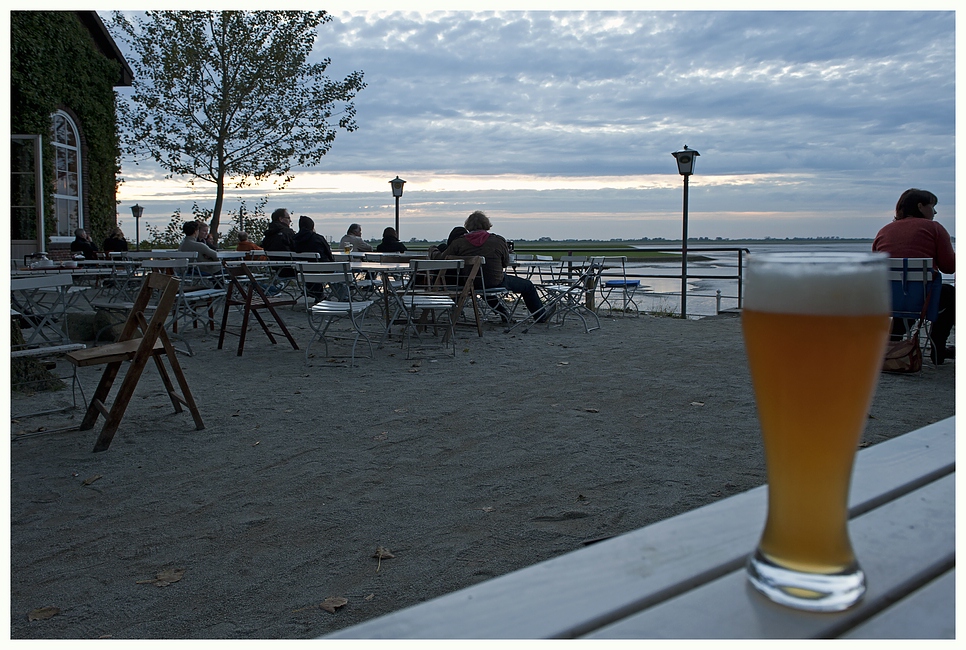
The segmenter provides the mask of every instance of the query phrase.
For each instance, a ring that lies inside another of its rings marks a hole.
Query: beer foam
[[[746,272],[743,306],[748,309],[765,312],[822,315],[863,315],[891,313],[891,291],[888,279],[888,265],[884,263],[887,255],[876,253],[776,253],[772,254],[751,254]]]

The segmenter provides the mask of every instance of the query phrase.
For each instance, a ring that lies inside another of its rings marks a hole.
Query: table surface
[[[955,418],[949,418],[858,452],[850,497],[850,535],[860,564],[867,575],[868,591],[860,603],[843,613],[805,613],[772,603],[748,585],[744,565],[763,529],[767,503],[766,485],[625,534],[406,609],[333,633],[325,638],[671,638],[955,638]]]

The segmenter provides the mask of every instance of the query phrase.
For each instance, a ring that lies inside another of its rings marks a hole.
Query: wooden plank
[[[756,545],[764,524],[767,494],[764,486],[744,493],[445,596],[335,633],[330,638],[543,638],[575,635],[601,626],[743,567],[745,560]],[[883,496],[920,483],[923,476],[938,476],[951,471],[954,460],[955,418],[950,418],[859,452],[850,501],[853,512],[865,512]]]
[[[14,359],[28,357],[39,357],[64,354],[70,352],[86,349],[86,344],[80,343],[72,343],[68,344],[43,346],[34,348],[11,350],[11,358]]]
[[[840,613],[807,613],[772,603],[749,585],[743,568],[714,581],[587,635],[594,639],[637,638],[701,638],[821,638],[836,637],[915,591],[921,585],[948,571],[955,563],[955,476],[948,475],[850,521],[850,533],[857,556],[867,578],[867,593],[857,606]]]
[[[844,634],[841,638],[860,639],[955,639],[955,570],[950,570],[904,599]]]

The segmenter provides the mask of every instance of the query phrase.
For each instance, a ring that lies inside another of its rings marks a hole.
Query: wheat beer
[[[865,580],[854,555],[847,531],[847,505],[852,466],[880,371],[889,329],[890,298],[885,257],[873,253],[753,255],[749,261],[742,327],[763,439],[768,479],[768,513],[764,533],[747,569],[752,584],[772,600],[794,607],[816,611],[842,610],[858,601],[865,591]]]

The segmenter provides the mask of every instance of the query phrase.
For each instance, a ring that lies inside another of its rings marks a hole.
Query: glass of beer
[[[347,242],[343,244],[343,249],[345,254],[348,254],[352,252],[353,247],[352,243]]]
[[[754,254],[749,257],[742,328],[763,440],[768,480],[768,511],[764,532],[746,567],[752,585],[771,600],[795,608],[813,611],[840,611],[856,603],[865,594],[865,578],[852,549],[848,533],[848,496],[853,464],[878,379],[888,337],[891,304],[886,255],[874,253]]]

